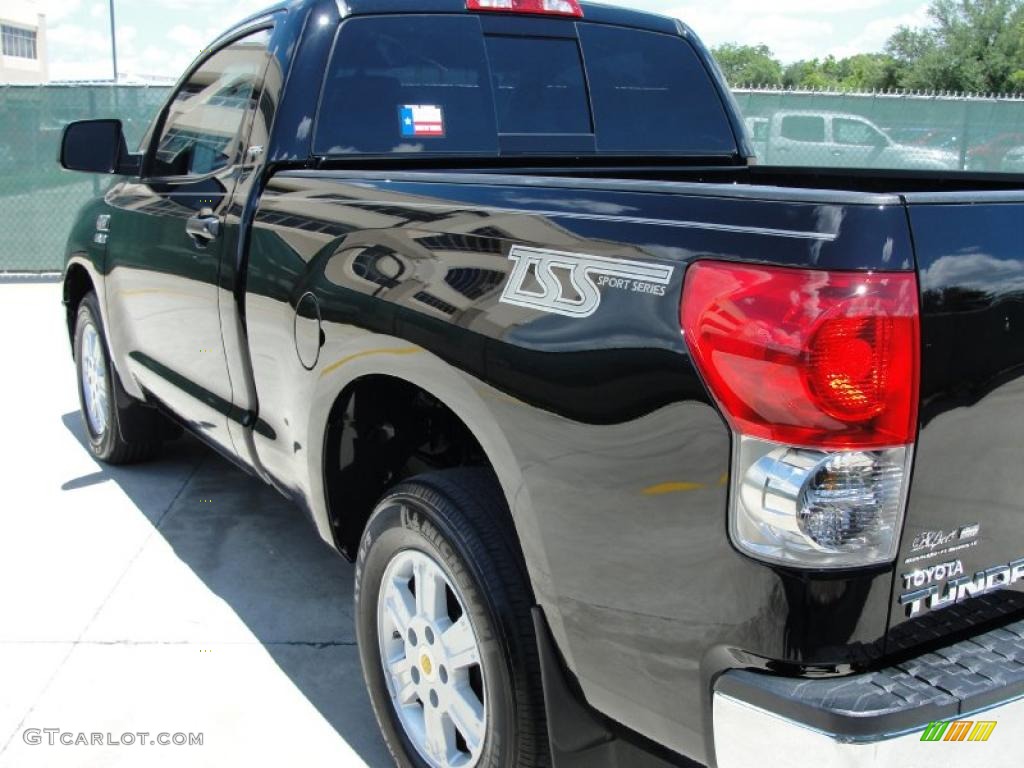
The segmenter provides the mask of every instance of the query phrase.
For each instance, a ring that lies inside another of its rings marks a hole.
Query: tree
[[[901,65],[908,66],[912,65],[936,47],[936,39],[932,30],[924,29],[913,29],[902,25],[889,39],[886,45],[886,53]]]
[[[798,61],[786,67],[783,74],[783,84],[787,87],[807,89],[853,91],[881,90],[895,87],[899,84],[900,64],[890,54],[870,53],[857,55],[838,60],[831,56],[824,59]]]
[[[889,38],[884,52],[860,54],[843,59],[830,57],[795,62],[783,67],[767,46],[727,44],[715,49],[714,53],[732,86],[755,85],[825,90],[881,90],[895,88],[968,92],[1024,92],[1024,0],[932,0],[929,10],[930,25],[925,28],[902,27]]]
[[[840,61],[840,88],[844,90],[855,90],[862,91],[891,89],[898,86],[901,70],[901,64],[891,55],[883,53],[866,53],[849,57]]]
[[[971,92],[1011,92],[1024,90],[1024,65],[1024,0],[933,0],[928,12],[934,26],[924,30],[902,27],[890,38],[886,51],[905,66],[899,83],[906,88]]]
[[[803,60],[792,63],[785,68],[783,76],[783,85],[787,88],[817,90],[832,90],[835,86],[826,73],[822,62],[816,58],[812,60]]]
[[[778,86],[782,84],[782,65],[774,56],[770,48],[766,45],[751,46],[726,43],[714,49],[713,53],[730,85],[735,86],[749,85],[754,86]]]

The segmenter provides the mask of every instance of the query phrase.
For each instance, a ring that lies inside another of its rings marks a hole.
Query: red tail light
[[[467,0],[467,10],[549,15],[568,16],[582,18],[584,14],[578,0]]]
[[[693,264],[687,272],[681,311],[682,326],[696,365],[734,428],[742,434],[792,446],[823,448],[873,448],[904,445],[914,442],[916,431],[919,367],[919,319],[916,279],[913,273],[858,273],[795,269],[706,261]]]

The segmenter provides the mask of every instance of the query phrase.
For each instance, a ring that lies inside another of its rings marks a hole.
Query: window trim
[[[270,30],[271,37],[277,21],[271,16],[258,19],[250,24],[233,31],[221,38],[198,58],[193,63],[179,79],[160,111],[146,138],[148,143],[142,155],[140,178],[148,183],[194,183],[212,178],[222,173],[224,168],[218,169],[205,174],[189,174],[165,176],[151,175],[155,156],[166,122],[170,108],[183,88],[188,84],[194,74],[211,59],[239,40],[261,31]],[[231,167],[238,164],[240,158],[226,167]],[[262,87],[258,95],[262,97]],[[246,121],[243,117],[243,128]]]

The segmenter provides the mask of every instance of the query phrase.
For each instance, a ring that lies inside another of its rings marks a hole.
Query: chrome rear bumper
[[[876,766],[880,768],[931,768],[946,763],[962,768],[993,768],[1018,764],[1024,747],[1024,698],[968,716],[962,716],[948,725],[937,742],[921,741],[927,726],[901,734],[880,735],[877,740],[848,740],[841,736],[820,731],[721,694],[714,696],[715,745],[718,768],[859,768],[863,766]],[[946,735],[963,737],[963,741],[943,741]],[[971,721],[970,726],[954,726],[953,723]],[[996,722],[995,728],[986,724]]]
[[[1018,764],[1024,747],[1024,621],[1019,621],[886,669],[844,678],[820,679],[783,678],[745,671],[726,672],[716,684],[713,700],[714,746],[718,768],[816,768],[874,766],[906,768],[934,768],[938,761],[982,768]]]

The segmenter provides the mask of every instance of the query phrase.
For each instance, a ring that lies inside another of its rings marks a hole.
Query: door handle
[[[216,239],[220,234],[221,223],[219,218],[213,214],[210,209],[204,209],[197,214],[189,218],[186,222],[186,232],[193,240],[197,246],[202,247],[207,243]]]

